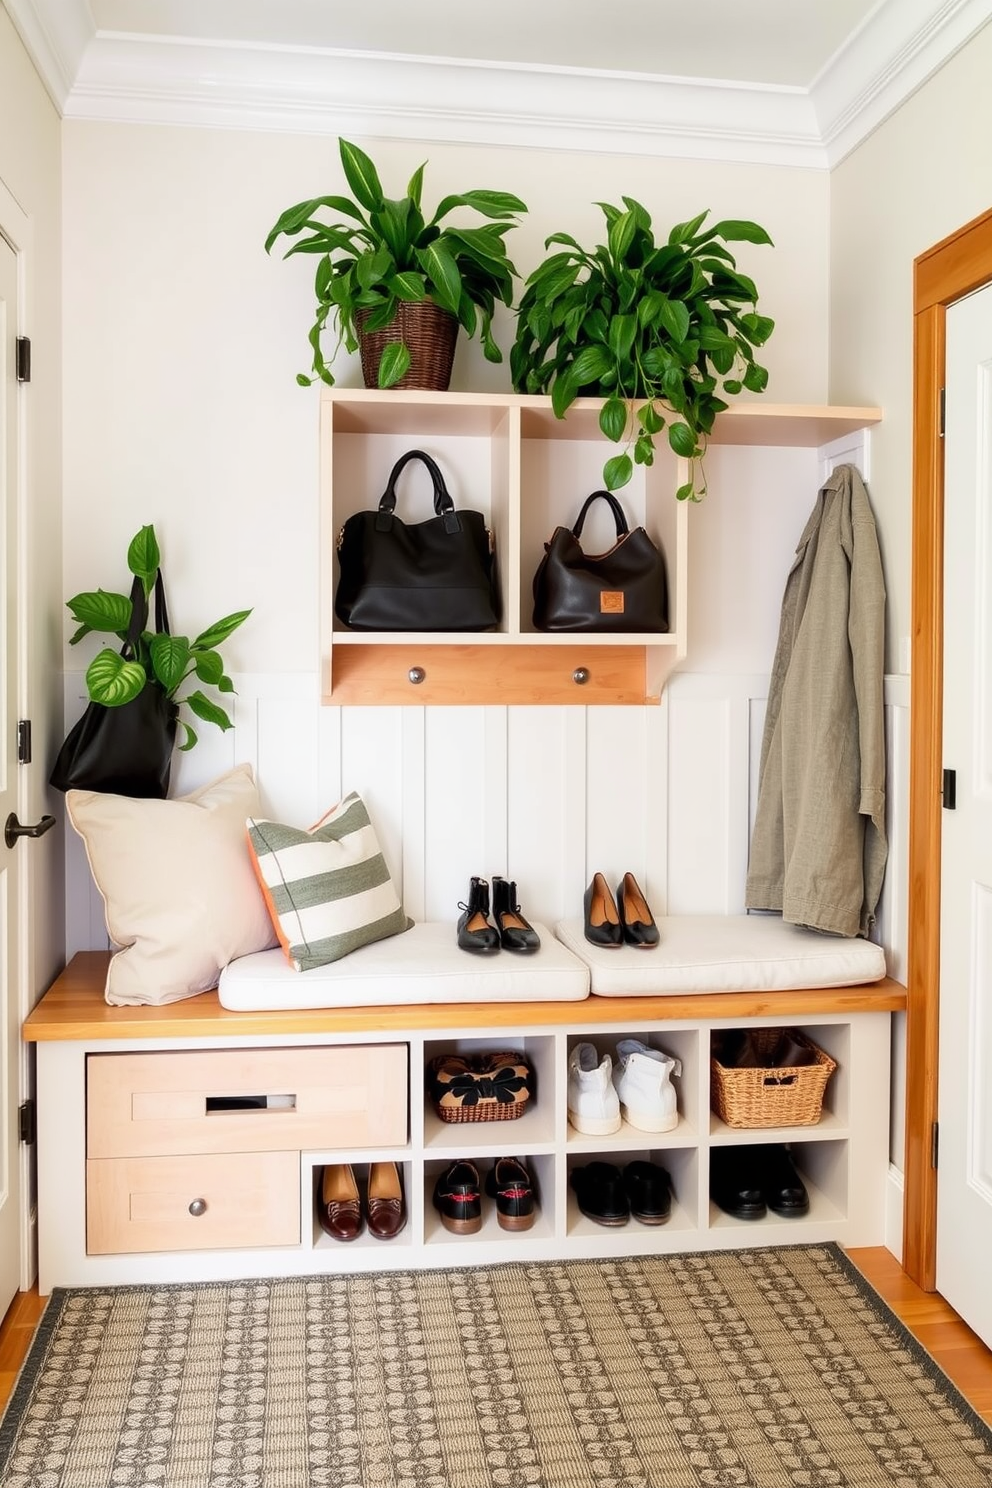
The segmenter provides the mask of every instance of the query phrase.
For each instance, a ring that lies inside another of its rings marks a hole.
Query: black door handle
[[[7,817],[4,829],[4,840],[8,849],[13,849],[19,837],[39,838],[56,825],[56,817],[45,814],[40,821],[32,825],[22,825],[17,818],[16,814],[12,812]]]

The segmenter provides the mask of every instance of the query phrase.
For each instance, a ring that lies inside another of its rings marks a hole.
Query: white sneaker
[[[637,1039],[622,1039],[617,1044],[617,1064],[612,1077],[624,1118],[632,1127],[649,1132],[665,1132],[674,1129],[678,1122],[677,1100],[671,1077],[681,1075],[681,1062],[658,1049],[652,1048]]]
[[[606,1135],[619,1131],[621,1126],[620,1104],[618,1095],[611,1082],[612,1060],[608,1054],[600,1058],[595,1046],[589,1042],[580,1042],[573,1046],[568,1058],[567,1103],[568,1120],[578,1132],[589,1135]]]

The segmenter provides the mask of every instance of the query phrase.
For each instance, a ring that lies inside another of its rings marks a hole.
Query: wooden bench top
[[[360,1032],[406,1032],[429,1029],[507,1028],[520,1033],[529,1027],[767,1017],[790,1018],[830,1014],[905,1010],[906,987],[889,977],[874,983],[835,989],[616,997],[591,996],[581,1001],[518,1003],[457,1003],[249,1012],[227,1010],[220,1005],[216,990],[163,1006],[110,1006],[103,999],[109,952],[78,952],[24,1022],[23,1037],[26,1042],[124,1040],[250,1036],[329,1035]]]

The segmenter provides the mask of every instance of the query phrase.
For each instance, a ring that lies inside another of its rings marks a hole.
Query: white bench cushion
[[[649,950],[625,946],[613,950],[594,946],[585,939],[582,920],[563,920],[556,925],[555,932],[564,945],[589,965],[592,994],[603,996],[654,995],[732,991],[777,991],[801,988],[832,988],[874,982],[886,975],[884,950],[870,941],[832,936],[784,923],[779,917],[766,915],[733,916],[675,916],[657,919],[661,942]]]
[[[533,921],[542,943],[538,952],[524,955],[503,951],[483,957],[457,948],[453,922],[420,922],[401,934],[363,947],[336,962],[299,973],[291,967],[282,949],[243,956],[227,965],[219,978],[218,995],[222,1007],[243,1011],[474,1002],[582,1001],[590,992],[589,967],[561,943],[548,928]]]

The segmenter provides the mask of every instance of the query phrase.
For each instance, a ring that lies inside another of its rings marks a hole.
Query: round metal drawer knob
[[[201,1217],[207,1211],[207,1202],[202,1198],[196,1198],[188,1205],[188,1211],[192,1217]]]
[[[578,667],[573,672],[572,677],[574,682],[578,685],[583,685],[588,682],[590,675],[589,670],[584,667]]]
[[[425,680],[426,674],[425,670],[418,665],[409,669],[408,674],[408,679],[410,683],[416,685],[421,683]]]

